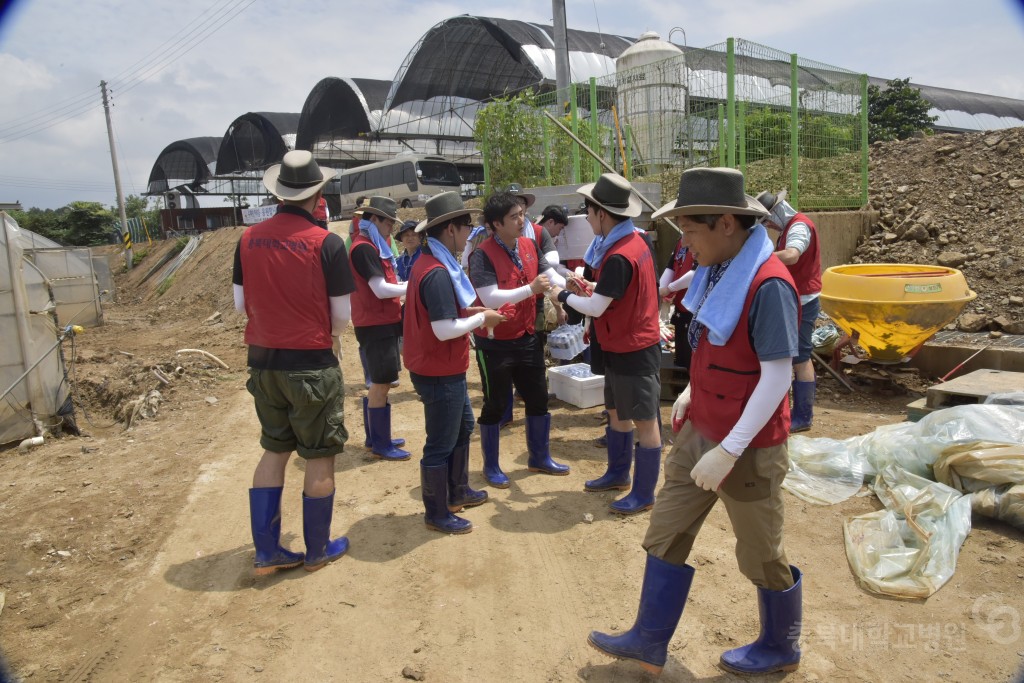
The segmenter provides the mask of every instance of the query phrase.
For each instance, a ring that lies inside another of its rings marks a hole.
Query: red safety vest
[[[593,321],[603,352],[624,353],[645,349],[660,342],[659,302],[657,277],[651,252],[646,241],[635,231],[616,242],[608,251],[600,267],[595,271],[595,280],[599,282],[603,267],[613,255],[624,256],[632,267],[633,274],[626,292],[621,299],[613,300],[603,314]]]
[[[693,259],[692,252],[684,246],[681,239],[677,245],[672,261],[673,273],[673,281],[677,280],[684,275],[693,269]],[[687,292],[687,287],[675,293],[672,300],[676,309],[682,312],[687,311],[681,302]],[[681,259],[679,256],[681,251],[686,250]]]
[[[365,327],[398,323],[402,317],[400,297],[380,299],[371,289],[368,281],[353,266],[352,271],[356,289],[351,298],[352,322],[354,327]],[[361,232],[352,238],[351,250],[353,254],[357,248],[370,248],[381,263],[385,281],[397,285],[398,279],[390,260],[380,258],[380,252],[370,239]]]
[[[703,331],[690,365],[691,402],[688,412],[688,418],[699,433],[707,439],[718,442],[725,438],[738,421],[760,377],[760,363],[750,337],[749,312],[756,292],[762,283],[771,278],[782,279],[795,288],[793,280],[784,264],[773,255],[760,267],[749,289],[736,327],[725,346],[713,346],[707,338],[707,329]],[[790,413],[788,397],[784,396],[767,423],[750,443],[748,447],[763,448],[781,444],[789,437]]]
[[[538,276],[538,252],[534,241],[524,237],[517,238],[519,256],[523,265],[522,269],[516,267],[509,255],[493,237],[483,241],[478,247],[488,256],[495,271],[498,289],[516,289],[524,285],[529,285]],[[493,329],[493,338],[501,340],[517,339],[527,334],[535,333],[537,295],[532,295],[513,305],[514,313],[504,322]],[[473,332],[478,336],[487,337],[486,329],[479,328]],[[478,298],[476,305],[483,305]]]
[[[802,295],[820,293],[822,289],[819,242],[815,225],[807,216],[798,212],[787,224],[783,230],[776,244],[776,250],[782,250],[786,248],[786,239],[791,226],[798,222],[804,222],[810,229],[810,241],[807,248],[800,256],[797,262],[787,267],[795,282],[798,293]]]
[[[421,298],[420,284],[428,272],[439,268],[447,274],[443,264],[436,257],[422,252],[412,269],[406,296],[406,313],[404,319],[404,329],[403,358],[405,367],[411,372],[425,376],[445,376],[466,373],[469,365],[469,340],[467,334],[445,342],[437,338],[432,329],[428,311]],[[460,308],[459,317],[466,317],[466,311]]]
[[[246,229],[240,241],[240,251],[246,312],[248,319],[244,337],[246,344],[275,349],[297,349],[301,350],[328,349],[332,347],[330,307],[321,260],[322,243],[329,233],[302,216],[289,213],[279,213],[269,219]]]

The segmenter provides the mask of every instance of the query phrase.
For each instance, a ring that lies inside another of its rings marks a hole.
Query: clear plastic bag
[[[946,485],[925,479],[891,465],[878,473],[872,488],[888,509],[849,519],[844,524],[844,535],[849,563],[857,579],[867,590],[900,598],[925,598],[933,594],[949,580],[955,571],[959,551],[971,528],[971,500]]]
[[[864,459],[848,447],[847,442],[824,438],[813,439],[800,436],[792,436],[789,440],[790,469],[782,486],[801,499],[815,504],[830,505],[838,503],[856,494],[862,486],[864,475]]]
[[[574,325],[564,324],[550,332],[547,339],[548,351],[553,358],[561,360],[571,360],[584,351],[589,345],[584,342],[584,329],[582,325]]]

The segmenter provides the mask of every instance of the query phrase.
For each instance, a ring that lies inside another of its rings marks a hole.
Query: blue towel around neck
[[[536,240],[536,233],[533,224],[528,217],[524,217],[524,226],[522,232],[522,236],[532,240]]]
[[[397,261],[388,243],[388,240],[382,237],[376,226],[368,220],[361,219],[359,225],[360,232],[368,236],[378,250],[382,259],[391,261],[392,268],[397,271]]]
[[[749,232],[749,236],[738,254],[733,258],[717,283],[705,297],[705,293],[711,283],[711,267],[699,266],[683,300],[683,305],[694,314],[694,321],[706,327],[708,340],[715,346],[723,346],[729,339],[737,326],[749,288],[759,268],[773,254],[773,246],[763,225],[757,223]]]
[[[607,236],[595,236],[588,248],[584,256],[584,260],[591,268],[595,270],[600,267],[609,249],[622,238],[638,230],[629,217],[626,220],[614,226]]]
[[[461,308],[466,308],[472,305],[477,296],[468,276],[452,254],[442,242],[432,237],[428,237],[427,241],[431,254],[443,264],[449,275],[459,304]]]

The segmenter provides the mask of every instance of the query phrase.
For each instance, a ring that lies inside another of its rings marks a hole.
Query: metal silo
[[[678,141],[684,130],[687,97],[685,64],[683,53],[676,45],[662,40],[657,32],[649,31],[640,36],[637,42],[621,53],[616,62],[616,75],[618,107],[622,125],[629,125],[631,130],[634,172],[640,175],[655,173],[679,161]]]

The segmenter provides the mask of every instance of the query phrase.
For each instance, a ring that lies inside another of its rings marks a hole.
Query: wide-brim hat
[[[333,169],[320,167],[308,150],[292,150],[284,155],[280,164],[276,164],[267,169],[263,177],[263,183],[267,190],[280,199],[291,201],[300,201],[311,197],[324,187],[338,173]]]
[[[526,203],[525,209],[529,209],[536,201],[536,195],[524,192],[522,187],[518,184],[513,183],[506,188],[506,192],[514,195],[518,198],[524,199]]]
[[[431,227],[445,222],[462,215],[469,215],[479,210],[466,208],[459,193],[452,191],[447,191],[434,196],[427,200],[425,206],[427,217],[416,226],[416,233],[423,232]]]
[[[605,173],[599,177],[598,182],[583,185],[576,191],[595,204],[612,214],[625,217],[636,217],[642,213],[642,205],[629,182],[623,177],[614,173]]]
[[[395,200],[391,198],[380,196],[372,196],[367,204],[360,208],[363,214],[371,214],[376,215],[396,221],[398,220],[397,213],[397,204]]]
[[[766,191],[759,193],[755,198],[769,212],[787,198],[787,191],[784,189],[777,193],[773,193]]]
[[[681,176],[677,198],[663,206],[652,214],[653,219],[682,215],[717,215],[734,214],[764,217],[769,213],[759,201],[745,193],[743,175],[739,170],[724,168],[692,168],[684,171]]]

